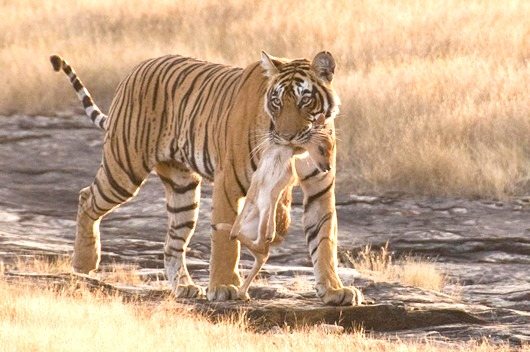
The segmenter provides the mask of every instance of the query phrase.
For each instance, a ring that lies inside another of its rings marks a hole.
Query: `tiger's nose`
[[[281,138],[287,141],[291,141],[296,135],[296,133],[281,133],[279,134]]]

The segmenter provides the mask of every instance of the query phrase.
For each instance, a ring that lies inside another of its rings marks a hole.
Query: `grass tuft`
[[[423,258],[411,256],[406,256],[398,260],[394,260],[387,241],[386,244],[378,249],[373,249],[371,245],[367,245],[360,251],[356,255],[352,255],[351,251],[344,252],[342,257],[345,261],[359,271],[367,274],[379,281],[397,281],[403,284],[425,289],[437,291],[442,291],[447,283],[447,279],[445,275],[434,262]]]
[[[72,270],[70,257],[65,255],[49,256],[44,256],[39,255],[35,256],[18,256],[13,264],[14,269],[18,271],[25,272],[55,274],[69,272],[73,271]]]
[[[119,263],[113,263],[111,266],[97,274],[104,282],[125,284],[126,285],[136,285],[144,282],[138,274],[138,265]]]

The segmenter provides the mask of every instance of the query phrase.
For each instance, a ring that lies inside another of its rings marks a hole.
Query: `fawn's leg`
[[[248,294],[248,290],[250,285],[253,280],[257,275],[267,260],[269,255],[268,246],[267,244],[267,249],[265,254],[260,253],[251,251],[255,259],[253,266],[247,277],[245,279],[243,284],[238,291],[238,295],[239,299],[244,300],[248,300],[251,298]]]

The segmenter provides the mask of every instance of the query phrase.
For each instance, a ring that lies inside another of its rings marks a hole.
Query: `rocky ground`
[[[358,250],[367,244],[378,246],[388,241],[395,257],[410,253],[432,258],[449,277],[460,285],[460,298],[393,283],[375,282],[350,268],[340,267],[340,274],[346,285],[354,283],[376,304],[350,308],[323,307],[316,298],[312,286],[312,274],[301,228],[301,206],[293,206],[293,226],[284,244],[275,249],[261,279],[253,286],[251,303],[232,302],[221,304],[211,304],[205,301],[182,301],[197,309],[223,313],[244,309],[252,319],[265,327],[284,322],[288,324],[327,322],[349,327],[363,325],[370,330],[396,333],[401,336],[424,335],[466,339],[484,336],[519,343],[530,339],[530,198],[520,198],[502,202],[497,201],[418,198],[400,194],[390,194],[374,197],[340,193],[338,197],[339,241],[342,252]],[[15,116],[0,118],[0,258],[7,263],[16,256],[43,254],[52,255],[72,252],[78,191],[90,183],[100,162],[102,132],[92,127],[85,117],[68,117],[60,118]],[[139,264],[142,275],[163,277],[162,250],[166,224],[162,186],[155,175],[151,176],[136,199],[110,215],[102,222],[103,263],[114,261]],[[203,190],[200,221],[189,252],[191,273],[202,284],[207,282],[209,247],[209,214],[211,206],[211,187],[207,186]],[[126,294],[137,292],[148,296],[161,290],[153,287],[131,288],[116,287]],[[32,280],[66,280],[70,275],[52,277],[31,275]],[[252,258],[244,252],[241,265],[243,271],[249,268]],[[11,280],[20,279],[20,274],[11,273],[6,276]]]

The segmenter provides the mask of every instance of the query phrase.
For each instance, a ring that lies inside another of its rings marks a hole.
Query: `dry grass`
[[[18,256],[13,264],[13,268],[18,271],[25,272],[38,273],[55,274],[68,272],[72,272],[71,264],[71,260],[69,256]]]
[[[290,350],[319,351],[331,348],[341,351],[442,351],[501,352],[510,350],[507,345],[492,345],[486,341],[454,344],[425,340],[419,341],[375,338],[360,332],[349,334],[336,334],[317,327],[290,331],[284,328],[275,334],[257,334],[246,325],[244,318],[233,318],[213,324],[204,317],[190,313],[171,301],[166,301],[157,306],[141,303],[125,303],[118,297],[112,297],[86,291],[81,294],[70,291],[36,290],[28,286],[10,285],[0,280],[0,345],[2,350],[11,351],[155,351],[285,351]]]
[[[446,277],[440,270],[436,264],[419,258],[409,257],[399,264],[396,271],[397,271],[396,275],[399,281],[412,286],[438,291],[442,291],[446,284]]]
[[[79,105],[65,78],[52,74],[48,59],[50,53],[61,53],[72,63],[102,106],[107,107],[117,84],[132,67],[144,59],[168,53],[177,53],[242,66],[257,60],[261,49],[286,57],[308,57],[323,49],[331,50],[338,62],[336,84],[343,101],[342,115],[337,122],[341,141],[339,148],[339,184],[352,187],[359,192],[398,190],[423,194],[492,197],[526,194],[530,191],[530,106],[528,98],[530,83],[530,20],[530,2],[514,0],[501,1],[461,0],[392,1],[388,0],[355,2],[343,0],[284,3],[240,0],[187,2],[137,0],[105,2],[87,0],[74,2],[24,0],[0,2],[0,64],[3,80],[0,89],[0,115],[18,112],[53,114]]]
[[[69,255],[47,256],[40,256],[18,256],[14,262],[8,266],[9,269],[21,272],[34,273],[56,274],[72,272],[71,259]],[[100,270],[89,274],[104,282],[124,284],[125,285],[136,285],[144,282],[138,273],[138,265],[122,263],[113,263],[105,266],[102,266]],[[0,276],[6,271],[4,263],[0,261]]]
[[[372,277],[379,281],[397,281],[407,285],[441,292],[446,284],[446,277],[440,270],[436,264],[431,261],[417,257],[407,256],[396,261],[393,258],[387,243],[376,251],[369,245],[365,246],[361,251],[354,256],[349,252],[344,253],[345,259],[355,268],[361,272],[368,274]]]
[[[114,263],[105,269],[104,267],[104,271],[98,274],[99,278],[100,279],[105,282],[125,284],[128,285],[136,285],[144,282],[138,274],[138,266],[136,265],[120,263]]]

